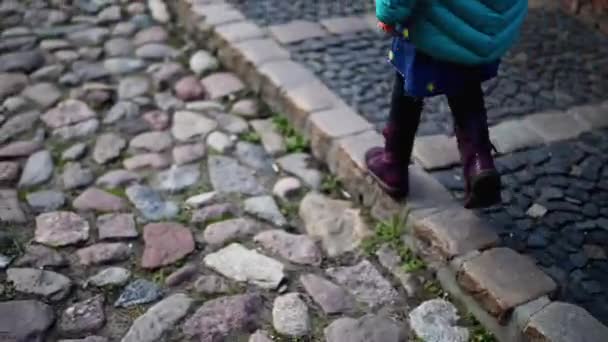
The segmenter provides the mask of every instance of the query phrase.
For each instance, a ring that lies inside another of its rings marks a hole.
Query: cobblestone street
[[[504,59],[497,79],[484,83],[490,126],[496,126],[492,137],[505,155],[499,159],[504,176],[503,206],[482,211],[477,214],[493,223],[504,245],[534,257],[537,262],[560,286],[559,299],[580,304],[602,321],[608,324],[608,279],[605,275],[608,268],[607,249],[608,216],[605,185],[608,181],[606,131],[601,129],[605,123],[593,127],[590,132],[578,138],[577,127],[564,125],[557,137],[548,139],[546,147],[521,132],[537,113],[545,117],[542,122],[551,126],[547,130],[561,130],[549,124],[553,115],[558,122],[564,111],[576,112],[583,105],[605,117],[608,86],[608,37],[553,7],[538,6],[530,9],[518,43]],[[277,32],[289,29],[289,19],[316,21],[331,34],[323,33],[301,24],[298,36],[302,39],[286,40],[285,44],[293,59],[308,67],[331,89],[378,128],[382,128],[387,115],[393,78],[392,67],[385,62],[390,40],[373,28],[374,22],[361,8],[365,6],[355,2],[351,10],[338,9],[340,1],[326,1],[321,5],[312,4],[302,19],[297,3],[279,6],[280,1],[243,1],[233,0],[233,4],[260,25],[268,25],[278,39],[283,39]],[[452,166],[459,159],[452,148],[453,140],[446,141],[443,136],[452,136],[452,125],[447,101],[441,96],[427,101],[418,135],[428,137],[420,146],[420,153],[415,152],[416,157],[436,159],[437,163],[422,163],[459,200],[463,192],[461,170]],[[353,15],[368,23],[367,27],[352,26]],[[334,31],[338,20],[344,20],[343,31]],[[501,149],[505,135],[511,144]],[[510,125],[522,122],[524,127]],[[334,9],[333,15],[326,13]]]
[[[520,41],[504,60],[498,78],[485,84],[492,135],[500,152],[496,160],[503,176],[503,205],[471,213],[458,206],[429,210],[422,223],[416,221],[416,204],[410,217],[382,217],[382,200],[365,204],[363,183],[355,192],[337,174],[360,172],[339,157],[373,141],[386,119],[393,72],[385,61],[389,40],[374,29],[373,1],[195,0],[73,0],[0,0],[0,341],[126,342],[173,341],[483,342],[516,340],[492,334],[476,320],[487,316],[502,325],[513,316],[527,339],[576,341],[583,334],[602,339],[608,319],[608,38],[560,11],[542,7],[532,7]],[[415,151],[412,193],[433,199],[431,205],[439,208],[443,202],[432,197],[444,191],[451,202],[461,200],[463,188],[446,100],[434,97],[427,103]],[[435,245],[446,262],[458,270],[456,287],[480,298],[483,314],[457,300],[434,265],[410,235],[436,241],[447,237],[466,240]],[[242,48],[250,65],[231,65],[232,56],[223,52],[216,36]],[[274,98],[296,93],[297,107],[316,113],[303,119]],[[194,26],[186,17],[206,17]],[[276,91],[268,85],[278,82],[286,87]],[[442,222],[450,223],[450,231],[441,233]],[[493,231],[479,230],[487,223]],[[293,69],[291,60],[304,66]]]
[[[398,341],[437,334],[423,318],[429,314],[443,321],[444,334],[464,342],[477,324],[449,302],[437,298],[442,292],[417,258],[409,274],[399,267],[407,254],[397,254],[378,242],[397,243],[379,239],[364,251],[359,248],[364,238],[373,238],[373,219],[345,199],[339,185],[309,154],[308,142],[254,96],[236,75],[222,69],[215,56],[184,39],[163,2],[96,1],[31,1],[27,3],[6,0],[0,3],[0,97],[2,104],[0,135],[0,332],[11,341],[272,341],[344,341],[343,336],[391,335]],[[412,330],[387,317],[412,320]],[[401,231],[398,223],[383,229]],[[377,253],[380,263],[370,262]]]

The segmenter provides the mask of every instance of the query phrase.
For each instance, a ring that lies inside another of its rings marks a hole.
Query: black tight
[[[389,121],[401,130],[403,130],[403,134],[415,134],[420,121],[420,116],[423,109],[424,103],[423,99],[411,96],[406,93],[404,89],[404,78],[397,72],[393,88],[391,103],[391,107],[389,115]],[[453,115],[454,121],[456,126],[465,129],[470,125],[471,120],[487,122],[483,91],[480,83],[471,83],[467,84],[463,84],[462,91],[458,94],[453,94],[447,97],[449,105]],[[410,132],[413,128],[414,132]]]

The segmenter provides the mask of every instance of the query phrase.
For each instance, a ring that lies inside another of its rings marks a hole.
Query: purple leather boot
[[[408,181],[408,169],[411,151],[411,146],[408,153],[408,144],[398,144],[405,139],[398,136],[399,131],[389,124],[383,131],[386,140],[385,144],[385,148],[379,147],[370,149],[365,155],[365,159],[369,174],[374,178],[382,189],[390,196],[398,200],[407,196],[409,190]]]
[[[496,169],[492,155],[493,146],[490,141],[487,123],[483,114],[478,117],[472,116],[466,121],[467,127],[455,127],[455,130],[462,163],[465,182],[465,207],[471,209],[491,206],[501,202],[501,186],[500,175]]]

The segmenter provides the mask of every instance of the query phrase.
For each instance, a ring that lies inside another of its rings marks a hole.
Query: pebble
[[[220,112],[225,112],[225,106],[217,101],[195,101],[193,102],[188,102],[186,106],[186,110],[198,111],[207,113],[211,113],[215,111]]]
[[[278,133],[275,130],[274,124],[271,119],[266,120],[256,120],[249,122],[253,128],[259,135],[262,141],[262,143],[267,152],[273,156],[277,156],[286,152],[286,146],[283,137]]]
[[[107,172],[96,180],[96,185],[105,188],[115,188],[132,183],[138,182],[142,177],[137,174],[130,171],[120,169],[118,170],[112,170]]]
[[[143,45],[136,49],[135,55],[140,58],[150,60],[157,60],[174,59],[179,55],[178,51],[168,45],[156,43],[151,43]]]
[[[160,88],[168,88],[168,84],[175,80],[181,76],[184,75],[185,71],[182,65],[178,63],[172,62],[165,62],[163,63],[153,64],[147,68],[147,72],[151,75],[155,82],[155,85]]]
[[[213,71],[219,68],[219,61],[212,55],[208,52],[203,50],[199,50],[191,56],[189,64],[191,71],[198,75],[201,75],[210,71]]]
[[[45,39],[40,42],[40,48],[43,50],[51,52],[54,51],[68,48],[71,46],[69,42],[65,40],[61,39]]]
[[[101,164],[105,164],[112,161],[120,156],[120,154],[127,146],[127,142],[122,138],[118,135],[113,133],[106,133],[97,137],[93,151],[93,159],[96,163]]]
[[[263,288],[272,289],[277,289],[285,278],[283,270],[284,266],[279,262],[273,259],[260,254],[254,250],[250,250],[239,244],[234,243],[216,252],[209,254],[204,258],[205,265],[225,276],[240,282],[248,282]]]
[[[260,294],[253,293],[239,295],[226,297],[222,297],[205,302],[190,318],[186,320],[182,327],[182,332],[187,338],[202,341],[225,340],[230,336],[234,336],[238,334],[242,334],[255,329],[259,326],[260,315],[263,308],[263,300]],[[222,321],[222,325],[217,323]]]
[[[109,110],[103,120],[103,122],[109,124],[114,123],[124,118],[133,118],[139,115],[140,106],[135,103],[128,101],[119,101]]]
[[[170,219],[174,217],[178,214],[179,210],[178,206],[173,202],[163,200],[158,192],[151,188],[139,185],[132,185],[126,189],[126,194],[129,199],[147,220],[155,220]]]
[[[226,153],[233,145],[233,143],[229,136],[221,132],[215,131],[208,135],[206,142],[209,148],[221,154]]]
[[[236,146],[235,154],[241,163],[254,169],[266,173],[274,173],[273,166],[273,160],[271,156],[266,152],[262,146],[245,142],[239,141]]]
[[[135,320],[130,328],[121,341],[124,342],[150,342],[159,341],[165,333],[176,325],[188,312],[193,302],[193,300],[184,294],[174,294],[169,297],[155,304],[142,315]]]
[[[178,286],[186,281],[190,280],[197,272],[197,266],[193,264],[186,264],[170,274],[165,281],[165,285],[172,287]]]
[[[265,192],[264,188],[257,178],[254,171],[239,164],[236,160],[226,157],[213,155],[208,157],[208,167],[209,177],[214,189],[221,193],[237,193],[249,195],[259,195]]]
[[[124,199],[97,188],[92,187],[87,189],[76,198],[74,200],[72,205],[75,209],[84,211],[91,210],[101,212],[113,212],[122,210],[126,208],[127,204]]]
[[[121,10],[120,6],[111,6],[101,11],[98,15],[98,22],[101,23],[106,23],[118,21],[120,20],[122,16],[121,14]]]
[[[66,257],[58,252],[54,249],[42,245],[34,244],[26,245],[24,255],[15,262],[15,266],[22,267],[42,268],[47,267],[62,267],[68,265],[68,261]]]
[[[29,157],[23,169],[19,183],[19,187],[28,187],[37,185],[46,182],[52,175],[54,167],[51,155],[48,151],[44,150],[45,151],[40,151],[33,154]]]
[[[539,204],[535,203],[530,207],[526,213],[527,213],[527,215],[533,218],[540,218],[546,215],[548,211],[545,207]]]
[[[16,162],[0,162],[0,182],[12,182],[18,178],[20,169],[19,168],[19,164]]]
[[[99,121],[96,119],[91,119],[69,126],[67,126],[56,129],[52,132],[52,135],[59,137],[64,140],[70,140],[88,136],[93,135],[99,128]]]
[[[160,43],[164,42],[168,40],[169,36],[166,30],[161,26],[153,26],[148,28],[140,30],[133,39],[134,45],[139,46],[151,43]]]
[[[58,327],[61,332],[65,334],[81,334],[89,332],[94,332],[100,329],[104,325],[105,321],[104,304],[105,300],[103,295],[98,295],[91,298],[74,304],[65,309],[60,318]]]
[[[204,144],[199,143],[190,144],[180,145],[173,148],[172,152],[173,160],[176,165],[182,165],[194,162],[199,160],[203,158],[206,154],[206,149]]]
[[[8,140],[26,131],[30,130],[38,119],[40,115],[40,113],[36,111],[29,111],[20,113],[8,119],[0,128],[0,143],[3,143]]]
[[[178,110],[182,110],[185,106],[184,102],[180,99],[174,96],[169,92],[162,92],[154,94],[154,98],[155,102],[158,108],[164,111],[168,111],[172,112]]]
[[[313,274],[307,274],[300,276],[300,281],[306,291],[322,309],[327,314],[332,314],[343,313],[351,310],[354,306],[354,299],[344,289],[328,280]]]
[[[87,186],[91,184],[94,180],[94,176],[92,171],[88,168],[83,167],[80,163],[76,162],[69,162],[64,166],[64,170],[62,176],[63,188],[66,190],[70,190]]]
[[[308,186],[313,189],[318,190],[320,187],[323,180],[323,175],[319,170],[309,167],[312,158],[310,155],[302,153],[294,153],[278,159],[277,164],[285,171],[301,179]]]
[[[245,99],[237,101],[231,108],[231,113],[235,115],[240,116],[247,118],[255,118],[259,117],[259,111],[260,113],[259,105],[257,101],[252,99]]]
[[[235,205],[231,203],[218,203],[209,205],[194,211],[192,214],[191,222],[194,223],[206,224],[212,222],[222,221],[235,216],[239,214],[239,209]]]
[[[273,194],[277,197],[283,200],[292,200],[298,196],[301,192],[302,188],[302,184],[298,178],[290,177],[285,177],[287,178],[282,178],[277,181],[273,188]]]
[[[224,294],[229,293],[231,289],[227,281],[223,278],[219,276],[213,275],[203,275],[198,278],[195,282],[193,286],[195,291],[200,294],[208,295],[219,294]]]
[[[104,45],[104,49],[106,57],[116,57],[127,56],[131,54],[134,48],[134,47],[130,40],[123,38],[115,38],[107,41]]]
[[[78,100],[69,99],[60,103],[55,107],[43,115],[40,119],[50,128],[58,128],[78,123],[96,117],[95,113],[90,109],[86,103]]]
[[[125,268],[119,267],[109,267],[100,271],[86,281],[86,285],[91,285],[99,287],[112,286],[121,286],[127,283],[127,282],[131,276],[131,272]]]
[[[307,335],[311,329],[311,322],[306,303],[301,298],[299,293],[289,293],[284,295],[280,296],[275,299],[272,312],[273,320],[273,325],[276,331],[281,334],[295,337]]]
[[[99,62],[76,61],[72,65],[72,71],[78,76],[81,81],[91,81],[100,79],[108,77],[110,74],[108,70],[104,67],[103,63]]]
[[[131,255],[131,250],[127,244],[123,243],[99,243],[79,249],[76,252],[80,264],[85,266],[105,264],[120,261],[127,260]]]
[[[9,223],[23,223],[27,221],[25,215],[20,206],[17,192],[14,190],[7,189],[5,190],[0,190],[0,220]]]
[[[466,342],[469,341],[469,332],[466,328],[458,326],[459,316],[458,311],[454,305],[442,299],[433,299],[423,303],[409,313],[409,321],[412,329],[418,337],[426,341]]]
[[[55,65],[50,65],[43,67],[39,69],[31,75],[31,79],[35,81],[46,81],[53,82],[58,80],[60,76],[64,73],[65,67],[61,64],[53,64]]]
[[[23,74],[19,73],[0,73],[0,100],[3,100],[10,96],[15,95],[19,93],[27,86],[28,80],[27,76]]]
[[[136,229],[135,219],[132,214],[106,214],[98,217],[96,225],[98,230],[99,239],[110,239],[133,238],[137,237],[138,233]]]
[[[327,342],[342,342],[346,341],[353,342],[402,342],[407,340],[408,332],[403,328],[403,324],[396,322],[391,319],[379,316],[368,314],[358,319],[354,319],[349,317],[340,318],[332,322],[324,331],[325,338]]]
[[[200,166],[197,164],[192,164],[188,165],[184,165],[180,166],[174,165],[169,169],[158,173],[152,182],[157,185],[157,188],[161,190],[166,190],[170,192],[180,191],[195,184],[200,178]]]
[[[142,153],[134,156],[123,160],[123,165],[127,170],[131,171],[144,169],[148,168],[157,169],[161,169],[165,168],[169,166],[171,162],[169,158],[164,155],[156,153]]]
[[[188,228],[176,223],[153,223],[146,225],[143,229],[143,235],[145,246],[141,262],[142,267],[148,269],[153,269],[175,263],[194,251],[194,240],[192,234]]]
[[[34,240],[39,243],[54,247],[59,247],[78,243],[87,240],[89,236],[90,227],[87,221],[78,215],[72,212],[62,211],[46,213],[41,214],[36,217],[36,227]]]
[[[130,37],[134,34],[137,29],[133,23],[129,22],[120,22],[115,25],[113,30],[112,32],[112,36],[123,36]]]
[[[72,33],[68,34],[68,38],[71,42],[77,46],[83,46],[81,45],[89,46],[93,46],[101,44],[109,35],[109,30],[105,28],[98,27],[88,29],[75,31]]]
[[[309,192],[300,203],[299,214],[305,225],[306,230],[309,236],[320,239],[324,250],[332,257],[351,251],[357,248],[363,239],[369,236],[370,232],[369,228],[361,216],[359,210],[351,209],[351,203],[347,201],[335,200],[315,192]]]
[[[157,110],[147,112],[141,116],[147,122],[151,129],[158,131],[162,131],[169,127],[169,123],[170,119],[167,113],[163,111]]]
[[[185,204],[191,208],[199,208],[212,203],[218,198],[218,193],[214,191],[203,193],[196,195],[192,196],[186,199]]]
[[[24,89],[21,95],[24,97],[33,101],[37,104],[43,109],[51,107],[61,99],[62,95],[60,91],[54,84],[45,82],[40,82],[27,87]]]
[[[314,241],[309,237],[305,235],[297,235],[288,233],[282,230],[270,230],[259,233],[254,237],[254,241],[262,245],[267,250],[291,262],[298,264],[320,266],[322,259],[321,251],[317,247]]]
[[[15,141],[15,142],[7,144],[1,147],[0,148],[0,157],[5,158],[22,157],[26,157],[32,154],[37,151],[41,149],[41,144],[36,141]]]
[[[154,131],[152,132],[147,132],[140,134],[136,136],[131,140],[129,144],[130,148],[138,149],[142,149],[153,152],[160,152],[167,149],[172,146],[173,140],[171,134],[168,132],[160,132]]]
[[[209,114],[212,118],[216,120],[221,128],[228,133],[238,135],[245,133],[249,130],[249,125],[247,121],[240,117],[229,114],[210,112]]]
[[[26,194],[26,199],[30,208],[39,213],[44,212],[54,211],[62,207],[65,203],[66,199],[64,194],[60,192],[52,190],[43,190],[35,192]]]
[[[249,198],[244,201],[244,208],[246,212],[261,219],[269,222],[277,226],[282,227],[286,226],[288,223],[286,219],[281,212],[278,206],[272,196],[262,196],[256,197]]]
[[[206,227],[203,234],[204,241],[208,244],[211,245],[221,246],[230,241],[234,241],[240,239],[253,235],[260,230],[260,225],[256,221],[244,218],[238,218],[210,224]]]
[[[114,304],[115,307],[122,307],[126,308],[134,306],[153,302],[159,299],[162,295],[161,289],[154,283],[144,279],[136,279],[127,285]]]
[[[208,95],[209,93],[209,98],[213,100],[219,99],[226,96],[234,94],[241,91],[241,90],[245,89],[244,83],[233,74],[228,72],[217,72],[219,73],[214,73],[202,79],[201,82]]]
[[[0,330],[6,336],[17,341],[45,341],[47,337],[47,332],[51,327],[55,320],[54,312],[51,306],[36,300],[17,300],[13,301],[6,301],[0,302]]]
[[[103,64],[105,69],[110,73],[116,75],[120,75],[129,74],[140,70],[145,67],[145,62],[140,59],[125,57],[113,57],[105,60]]]
[[[152,17],[157,21],[164,24],[168,23],[170,19],[170,15],[167,6],[163,0],[148,0],[148,6],[150,10]]]
[[[146,94],[150,89],[151,85],[149,79],[145,77],[141,76],[129,76],[131,77],[122,78],[118,86],[118,95],[120,99],[124,100],[133,99],[139,96]]]
[[[205,96],[205,91],[200,81],[197,77],[193,76],[186,76],[178,81],[174,86],[174,90],[176,95],[180,100],[187,101],[193,101],[203,99]]]
[[[55,272],[29,268],[9,268],[6,272],[6,279],[14,284],[16,291],[28,294],[41,296],[51,301],[59,301],[65,298],[69,293],[72,286],[72,281],[63,275]],[[44,278],[44,282],[39,280]]]
[[[0,55],[0,72],[31,72],[37,69],[42,66],[45,62],[44,56],[41,51],[37,50],[32,50],[30,51],[17,52],[11,53],[7,53]]]
[[[81,159],[86,154],[87,150],[87,145],[84,143],[77,143],[66,149],[62,154],[62,160],[67,161],[75,161]]]
[[[205,136],[217,128],[218,123],[198,113],[186,111],[179,111],[174,114],[173,125],[171,131],[176,140],[185,141],[198,136],[206,137]]]
[[[327,274],[340,285],[346,289],[360,302],[366,304],[370,307],[379,307],[383,305],[391,304],[400,298],[398,294],[389,281],[385,279],[377,269],[368,260],[364,260],[353,266],[330,268],[326,270]]]

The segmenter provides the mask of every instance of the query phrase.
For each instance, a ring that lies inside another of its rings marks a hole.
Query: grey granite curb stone
[[[524,334],[535,333],[535,341],[581,341],[577,339],[556,339],[552,330],[555,323],[548,316],[553,315],[559,319],[563,309],[546,312],[553,304],[545,296],[554,292],[556,284],[530,260],[508,248],[493,248],[497,242],[496,235],[477,218],[463,210],[443,186],[421,167],[444,167],[458,163],[453,137],[439,137],[442,144],[437,146],[435,141],[418,141],[415,156],[421,164],[410,167],[410,195],[405,206],[384,195],[367,174],[364,161],[364,153],[368,148],[383,144],[382,136],[362,118],[341,127],[327,113],[344,110],[349,112],[348,116],[356,115],[308,69],[290,59],[288,52],[272,38],[266,38],[257,25],[245,19],[242,13],[222,1],[200,0],[179,0],[171,3],[194,37],[205,36],[224,64],[242,78],[276,111],[285,113],[297,129],[313,138],[313,152],[324,159],[332,173],[338,176],[351,196],[366,206],[372,207],[372,214],[378,217],[390,217],[393,213],[408,212],[414,227],[414,234],[405,238],[423,258],[429,250],[441,256],[439,263],[432,259],[431,267],[436,270],[442,286],[457,300],[461,301],[502,341],[526,341]],[[592,111],[579,109],[563,113],[563,123],[547,122],[541,114],[508,125],[524,125],[526,134],[515,135],[515,140],[503,133],[498,143],[507,152],[577,135],[583,132],[606,124],[602,116]],[[573,329],[592,327],[598,331],[606,328],[589,315],[580,313],[572,325]],[[553,128],[571,125],[571,131],[550,132],[547,128],[550,124]],[[239,28],[249,28],[252,34],[236,34]],[[332,33],[338,31],[325,21],[324,26]],[[491,129],[494,133],[508,130],[508,126]],[[445,159],[436,158],[437,150],[446,155]],[[598,107],[605,111],[608,105]],[[578,336],[586,336],[583,330]]]

